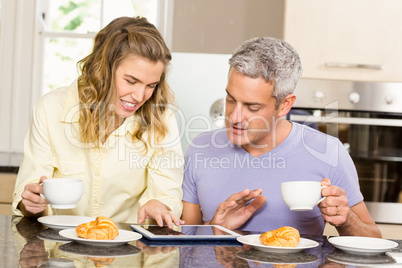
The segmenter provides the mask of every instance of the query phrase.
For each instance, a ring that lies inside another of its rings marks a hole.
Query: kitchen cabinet
[[[171,41],[171,50],[174,52],[191,52],[202,53],[231,54],[235,48],[245,41],[253,37],[262,36],[271,36],[280,38],[283,33],[284,12],[283,12],[285,1],[279,0],[175,0],[173,11]]]
[[[0,190],[0,215],[11,215],[11,208],[12,200],[13,200],[12,196],[17,175],[16,174],[8,173],[0,173],[0,181],[1,185]]]
[[[402,10],[402,1],[398,0],[243,0],[175,0],[172,24],[171,47],[173,52],[186,52],[231,54],[235,48],[247,39],[258,36],[270,36],[283,39],[291,44],[299,52],[304,69],[303,78],[310,78],[361,81],[396,82],[402,82],[402,26],[402,18],[400,14]]]
[[[304,78],[311,78],[345,80],[402,82],[402,26],[402,1],[398,0],[301,0],[287,0],[285,11],[284,39],[297,49],[302,61]]]

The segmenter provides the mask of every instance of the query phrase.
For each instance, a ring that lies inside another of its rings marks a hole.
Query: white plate
[[[398,246],[396,242],[384,239],[367,237],[349,236],[342,236],[338,237],[332,237],[327,240],[335,247],[346,252],[351,254],[370,255],[374,255],[383,253]]]
[[[72,240],[78,243],[86,245],[99,246],[115,246],[123,244],[140,239],[142,235],[138,233],[132,231],[122,230],[119,229],[119,235],[113,240],[102,240],[88,239],[80,238],[77,236],[75,228],[71,228],[71,229],[60,230],[59,234],[64,237]]]
[[[319,243],[315,241],[309,239],[301,238],[300,239],[299,243],[294,247],[283,247],[267,246],[262,244],[259,240],[260,234],[254,234],[252,235],[248,235],[242,236],[237,238],[237,241],[244,244],[249,245],[253,247],[258,250],[269,252],[282,253],[290,253],[299,252],[305,249],[317,247]]]
[[[38,221],[44,225],[44,226],[57,230],[69,229],[83,223],[93,221],[96,219],[92,217],[79,216],[69,215],[55,215],[53,216],[46,216],[38,218]]]

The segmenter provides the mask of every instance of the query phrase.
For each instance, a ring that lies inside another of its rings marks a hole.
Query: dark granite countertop
[[[19,167],[15,166],[0,166],[0,173],[10,173],[17,174],[19,169]]]
[[[95,247],[68,241],[59,235],[57,231],[47,228],[33,219],[0,215],[0,267],[159,267],[272,267],[343,267],[372,266],[383,267],[394,263],[393,259],[384,254],[370,256],[349,254],[334,248],[325,237],[316,238],[306,237],[318,242],[319,246],[296,253],[288,254],[283,254],[264,252],[244,247],[236,242],[223,244],[207,242],[189,242],[172,244],[168,242],[153,243],[142,239],[118,246],[108,247]],[[402,251],[402,241],[395,240],[400,245],[392,251]],[[128,224],[118,224],[120,229],[130,230]]]

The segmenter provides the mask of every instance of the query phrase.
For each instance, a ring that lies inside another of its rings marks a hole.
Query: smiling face
[[[248,152],[255,151],[263,151],[272,146],[272,142],[275,137],[278,118],[283,116],[287,113],[283,108],[282,103],[276,110],[276,100],[273,96],[274,84],[265,81],[263,78],[253,78],[243,75],[232,69],[229,73],[227,88],[226,105],[226,125],[228,138],[233,144],[240,145]]]
[[[151,97],[155,88],[159,82],[165,66],[162,61],[153,62],[143,57],[132,55],[121,62],[117,68],[115,74],[115,83],[117,92],[115,101],[114,103],[116,107],[115,112],[116,116],[126,118],[130,117],[137,110]]]

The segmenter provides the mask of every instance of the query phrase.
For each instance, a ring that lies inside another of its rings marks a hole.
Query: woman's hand
[[[40,196],[40,194],[43,194],[43,186],[41,185],[47,177],[42,175],[39,182],[35,183],[27,184],[24,188],[24,190],[21,195],[22,199],[18,206],[23,215],[27,217],[37,217],[42,216],[47,214],[47,208],[49,203],[47,200]]]
[[[171,212],[169,208],[159,201],[154,199],[151,199],[139,209],[138,216],[138,222],[139,224],[143,223],[146,219],[150,218],[155,220],[160,227],[164,226],[163,225],[164,220],[169,228],[173,228],[173,223],[177,226],[181,225],[179,224],[184,224],[185,222],[179,219],[176,215]]]

